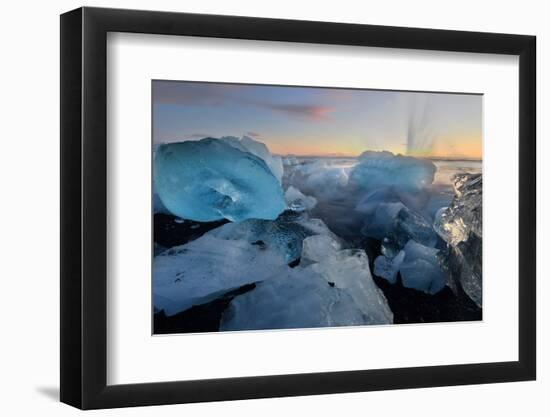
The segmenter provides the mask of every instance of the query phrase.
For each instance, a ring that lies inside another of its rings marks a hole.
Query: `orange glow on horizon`
[[[406,154],[405,146],[399,149],[386,148],[382,145],[374,146],[363,144],[358,140],[330,140],[327,138],[318,138],[316,141],[309,138],[294,138],[285,142],[277,141],[272,142],[268,140],[264,141],[272,153],[284,156],[286,155],[305,156],[329,156],[356,157],[366,150],[373,150],[377,151],[386,150],[396,154]],[[433,146],[429,149],[416,151],[410,154],[413,156],[432,158],[436,157],[455,158],[482,159],[482,141],[480,136],[462,136],[460,137],[444,138],[444,140],[435,140]],[[257,139],[262,141],[262,138]]]

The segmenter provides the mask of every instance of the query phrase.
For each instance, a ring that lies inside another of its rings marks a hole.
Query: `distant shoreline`
[[[298,155],[292,154],[286,155],[274,154],[274,156],[279,156],[283,158],[287,158],[291,157],[305,159],[333,159],[337,158],[346,159],[358,159],[360,156],[336,155]],[[410,155],[403,155],[408,156],[435,161],[444,161],[448,162],[459,161],[478,162],[482,162],[482,159],[477,158],[459,157],[426,157]]]

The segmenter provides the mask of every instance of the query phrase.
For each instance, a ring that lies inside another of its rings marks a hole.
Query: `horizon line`
[[[466,156],[461,155],[453,156],[431,155],[411,155],[404,153],[396,152],[388,150],[378,150],[366,149],[360,153],[355,155],[334,153],[320,154],[306,154],[288,153],[284,154],[271,151],[268,145],[259,138],[251,137],[255,141],[261,143],[267,146],[268,150],[273,156],[286,157],[309,158],[359,158],[362,153],[367,151],[380,152],[390,152],[394,155],[408,156],[421,159],[441,160],[472,161],[482,161],[483,159],[482,155],[478,157]],[[153,147],[160,145],[190,141],[197,141],[208,138],[219,139],[222,137],[206,136],[199,139],[191,138],[174,141],[160,142],[153,142]]]
[[[286,154],[274,153],[271,155],[285,158],[287,157],[306,158],[359,158],[361,155],[329,154]],[[434,156],[410,155],[402,153],[397,153],[391,152],[396,156],[400,155],[423,159],[442,160],[459,160],[463,161],[467,160],[472,161],[481,161],[483,160],[482,156],[478,157],[458,156]],[[383,152],[381,151],[373,151],[376,152]]]

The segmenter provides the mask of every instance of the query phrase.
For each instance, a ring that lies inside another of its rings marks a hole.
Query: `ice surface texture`
[[[369,271],[368,258],[363,250],[340,250],[340,245],[333,235],[313,235],[305,240],[304,247],[310,261],[290,269],[279,247],[262,241],[248,242],[254,238],[251,231],[242,228],[247,222],[236,224],[241,230],[225,229],[229,224],[209,232],[198,239],[183,245],[166,250],[154,258],[153,268],[154,272],[153,290],[155,311],[163,311],[169,316],[188,309],[193,306],[204,304],[247,284],[256,283],[258,287],[245,294],[235,297],[223,319],[221,329],[227,330],[312,327],[349,325],[384,324],[393,323],[393,315],[382,292],[376,286]],[[301,219],[302,223],[308,225],[310,231],[319,232],[325,230],[321,222]],[[239,239],[226,239],[219,237],[228,234],[236,238],[235,232],[242,232]]]
[[[389,257],[381,255],[376,258],[374,262],[374,272],[376,275],[385,279],[391,283],[395,283],[397,279],[397,275],[400,267],[405,257],[405,251],[401,251],[393,257]]]
[[[453,178],[455,193],[455,197],[448,208],[440,211],[436,216],[435,228],[448,245],[447,251],[443,256],[443,265],[450,275],[449,286],[456,291],[458,284],[462,289],[480,308],[482,304],[482,174],[459,174]]]
[[[347,195],[347,191],[349,168],[330,161],[321,159],[317,160],[307,160],[300,163],[287,164],[289,175],[288,182],[292,184],[302,192],[315,197],[319,200],[323,200],[332,199]]]
[[[388,324],[393,323],[393,315],[382,292],[378,288],[372,279],[368,265],[368,258],[363,250],[338,250],[333,246],[323,261],[304,267],[300,266],[294,269],[288,269],[286,274],[275,276],[257,285],[256,289],[234,298],[223,316],[220,329],[225,330],[297,328],[357,325]]]
[[[223,239],[236,240],[243,240],[257,245],[261,247],[266,247],[276,251],[284,257],[286,263],[290,263],[298,260],[301,256],[303,240],[309,236],[320,235],[325,235],[330,236],[334,239],[337,239],[321,220],[317,219],[311,219],[304,213],[294,213],[287,210],[274,221],[251,219],[238,223],[229,223],[211,231],[207,234]]]
[[[411,238],[427,246],[434,246],[437,241],[437,236],[431,224],[422,216],[406,207],[401,202],[395,203],[385,203],[379,204],[373,214],[368,217],[362,231],[365,236],[375,238],[381,240],[385,238],[390,240],[403,247]]]
[[[353,249],[348,249],[335,252],[318,263],[311,265],[312,269],[325,277],[328,281],[333,283],[336,287],[347,291],[365,316],[366,324],[386,324],[393,323],[393,315],[381,290],[377,287],[372,278],[369,267],[368,258],[366,254],[363,250]]]
[[[439,210],[436,217],[434,226],[436,230],[445,241],[454,246],[461,242],[467,240],[470,232],[482,238],[482,174],[460,174],[453,178],[455,197],[448,208]]]
[[[333,255],[336,251],[340,250],[341,246],[340,242],[328,235],[316,235],[308,237],[303,240],[302,255],[302,260],[305,261],[319,262],[328,257]]]
[[[331,286],[324,278],[310,269],[289,269],[285,274],[258,284],[254,290],[233,299],[229,307],[223,314],[220,327],[221,331],[240,330],[252,330],[343,326],[366,324],[364,315],[347,292]]]
[[[285,193],[285,198],[287,203],[290,210],[301,212],[302,211],[310,210],[314,208],[317,203],[317,199],[315,197],[307,196],[302,193],[296,188],[292,186],[289,186]]]
[[[359,163],[351,170],[349,178],[350,185],[367,190],[373,190],[380,187],[393,186],[404,190],[413,191],[419,190],[429,185],[433,182],[436,167],[431,161],[408,156],[396,155],[387,151],[378,152],[372,151],[366,151],[361,154],[359,158]]]
[[[153,285],[154,305],[159,311],[163,309],[168,316],[197,305],[203,304],[243,285],[264,280],[278,271],[282,274],[287,267],[282,258],[277,252],[240,240],[227,240],[205,235],[187,244],[169,249],[154,258],[153,265]]]
[[[438,257],[439,250],[434,248],[428,247],[411,240],[404,247],[405,256],[400,266],[400,270],[402,282],[405,287],[417,289],[434,295],[445,287],[446,279],[441,269]]]
[[[199,141],[190,141],[160,145],[156,152],[154,166],[155,188],[164,206],[173,214],[179,217],[199,221],[212,221],[225,218],[235,222],[253,218],[274,220],[286,207],[281,185],[264,160],[229,143],[218,139],[207,138]]]
[[[423,210],[434,198],[426,189],[410,192],[402,190],[398,187],[392,186],[386,186],[368,192],[361,197],[355,208],[356,211],[369,215],[374,213],[380,204],[387,203],[401,203],[410,209],[421,213]]]
[[[166,208],[162,202],[156,191],[156,188],[154,182],[153,183],[152,197],[153,203],[153,212],[156,213],[167,214],[171,214]],[[155,144],[152,149],[153,161],[154,161],[156,156],[156,152],[159,146],[159,144]]]
[[[443,289],[446,283],[446,278],[442,271],[438,257],[439,250],[437,249],[425,246],[411,239],[395,257],[378,256],[375,260],[374,265],[374,273],[392,283],[396,282],[398,273],[400,272],[403,286],[425,292],[433,295]]]
[[[283,174],[283,163],[281,157],[272,155],[266,145],[247,136],[243,136],[241,139],[231,136],[225,136],[220,139],[224,141],[238,149],[244,152],[248,152],[260,158],[264,161],[278,181],[281,182]]]

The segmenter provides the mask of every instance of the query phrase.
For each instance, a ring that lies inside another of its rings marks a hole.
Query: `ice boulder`
[[[399,212],[403,209],[406,209],[402,203],[397,202],[395,203],[389,203],[379,204],[371,215],[367,217],[365,224],[361,232],[366,236],[381,240],[389,237],[394,234],[394,230],[397,226]]]
[[[403,285],[408,288],[413,288],[433,295],[443,289],[446,283],[446,278],[442,271],[438,257],[439,250],[434,248],[428,247],[411,240],[404,247],[405,256],[399,268]]]
[[[322,276],[336,287],[345,291],[351,296],[355,303],[363,313],[366,319],[366,324],[389,324],[393,323],[393,314],[389,307],[386,299],[384,295],[374,282],[369,267],[368,258],[366,254],[363,250],[351,249],[347,249],[336,252],[319,262],[308,267]]]
[[[275,177],[281,182],[283,174],[283,165],[282,158],[279,156],[272,155],[266,145],[247,136],[240,138],[229,136],[225,136],[220,139],[224,141],[238,149],[252,154],[262,159],[267,165]]]
[[[455,246],[460,242],[467,240],[470,232],[482,238],[482,174],[458,174],[453,179],[453,183],[455,192],[455,196],[448,208],[441,209],[437,212],[434,225],[435,229],[443,239],[451,245]]]
[[[224,240],[208,235],[204,235],[198,239],[181,246],[174,247],[164,251],[153,259],[153,301],[156,309],[165,311],[166,315],[171,315],[186,310],[194,305],[200,305],[215,299],[228,292],[247,284],[261,281],[279,272],[283,274],[288,267],[278,253],[241,240]]]
[[[359,157],[359,163],[353,167],[350,173],[349,180],[350,185],[365,190],[371,190],[382,187],[391,186],[397,187],[403,190],[412,191],[416,191],[432,184],[436,170],[436,166],[430,161],[426,159],[422,159],[409,156],[397,155],[387,151],[378,152],[374,151],[365,151]]]
[[[449,286],[456,292],[459,285],[469,297],[473,301],[480,307],[482,306],[482,174],[460,174],[454,177],[455,196],[448,208],[441,209],[436,216],[434,227],[440,235],[448,244],[446,251],[442,256],[444,269],[448,271],[449,277]]]
[[[454,246],[449,245],[442,256],[442,263],[445,270],[448,271],[449,281],[449,286],[456,292],[459,285],[464,292],[478,307],[482,307],[482,238],[475,234],[471,233],[467,239]]]
[[[437,242],[437,235],[433,229],[432,225],[421,215],[414,211],[409,209],[398,201],[397,203],[387,203],[379,204],[373,214],[369,215],[361,232],[366,236],[381,240],[385,238],[390,240],[402,247],[411,239],[428,246],[434,246]]]
[[[181,218],[204,222],[225,219],[233,221],[242,221],[250,218],[274,220],[286,207],[281,185],[263,159],[235,147],[222,140],[207,138],[199,141],[190,141],[160,145],[156,152],[154,166],[155,188],[164,206],[173,214]]]
[[[315,197],[307,196],[303,194],[296,188],[292,186],[289,186],[285,193],[285,199],[288,205],[289,209],[295,211],[299,212],[309,210],[315,207],[317,203],[317,199]]]
[[[289,269],[285,274],[267,280],[257,285],[254,290],[234,298],[223,315],[220,326],[220,331],[281,329],[346,326],[369,324],[369,320],[355,303],[349,293],[331,285],[321,276],[312,269]]]
[[[397,279],[397,275],[405,257],[405,251],[401,251],[392,258],[388,257],[382,255],[377,257],[374,262],[374,274],[385,279],[391,283],[395,283]]]
[[[319,169],[307,177],[306,184],[309,190],[315,195],[325,198],[332,198],[339,197],[344,192],[345,194],[345,188],[348,183],[348,169],[341,167],[336,167],[328,165],[319,166]]]
[[[285,262],[290,263],[299,260],[301,256],[303,240],[309,236],[320,235],[326,235],[336,239],[336,237],[321,220],[309,218],[306,213],[297,213],[286,211],[274,221],[251,219],[238,223],[228,223],[207,233],[210,235],[221,239],[234,240],[243,240],[261,247],[265,247],[275,251],[285,258]]]
[[[288,177],[290,183],[299,188],[301,191],[314,196],[319,199],[325,200],[342,197],[347,195],[347,190],[349,171],[349,167],[322,159],[309,160],[299,165],[291,167],[291,171]]]

